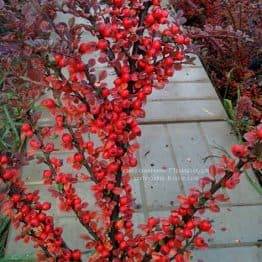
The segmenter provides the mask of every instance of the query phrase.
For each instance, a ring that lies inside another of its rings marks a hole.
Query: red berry
[[[158,220],[156,218],[152,217],[151,216],[148,220],[148,222],[147,222],[150,227],[153,227],[157,225],[158,224]]]
[[[174,37],[177,44],[184,44],[184,41],[185,39],[183,35],[178,34]]]
[[[55,60],[57,64],[60,63],[63,58],[63,56],[59,54],[56,54],[54,57]]]
[[[110,163],[107,167],[107,171],[110,173],[115,173],[118,169],[118,164],[116,163]]]
[[[168,245],[165,245],[161,246],[161,252],[164,254],[168,254],[170,251],[170,247]]]
[[[44,213],[40,213],[39,215],[38,213],[38,219],[40,222],[44,222],[46,219],[46,215]]]
[[[69,134],[63,134],[62,136],[62,140],[65,144],[69,144],[72,143],[72,139],[73,140],[71,135]]]
[[[208,246],[207,245],[205,242],[203,238],[198,236],[199,237],[195,237],[194,242],[195,247],[200,248]]]
[[[49,235],[45,232],[42,232],[39,237],[41,240],[45,240],[48,236]]]
[[[176,60],[181,61],[183,60],[185,56],[183,52],[180,51],[176,52],[176,53],[174,57]]]
[[[54,100],[52,99],[44,99],[41,103],[41,105],[50,109],[57,107],[56,106],[56,104]]]
[[[127,245],[126,241],[121,241],[119,246],[121,250],[122,249],[124,249],[128,246]]]
[[[184,237],[187,238],[191,238],[192,236],[192,231],[188,229],[184,229],[183,232],[182,231]]]
[[[194,229],[195,225],[193,221],[189,221],[188,223],[187,221],[186,228],[187,229],[191,230]]]
[[[42,205],[42,209],[46,211],[50,209],[51,208],[51,204],[48,202],[44,202]]]
[[[79,261],[81,258],[81,254],[80,250],[74,250],[72,253],[72,259],[75,261]]]
[[[120,200],[120,205],[126,205],[128,202],[128,198],[126,197],[121,197]]]
[[[15,178],[16,172],[16,170],[12,169],[9,169],[5,170],[5,171],[3,175],[3,178],[6,180],[11,180],[14,176]]]
[[[31,125],[28,123],[24,123],[23,125],[22,123],[21,130],[23,132],[27,132],[31,130],[32,130]]]
[[[177,34],[180,30],[178,26],[174,24],[173,24],[170,29],[173,34]]]
[[[52,143],[47,143],[44,147],[44,151],[48,153],[50,153],[54,151],[54,144]]]
[[[108,45],[108,42],[106,40],[102,39],[100,39],[97,44],[97,48],[101,50],[103,50],[107,49]]]
[[[77,162],[82,162],[84,159],[83,155],[80,153],[76,153],[74,156],[74,160]]]
[[[231,147],[231,151],[233,155],[239,158],[241,158],[245,156],[246,156],[246,155],[248,151],[246,146],[244,145],[236,144]]]
[[[52,176],[52,172],[49,170],[45,170],[43,173],[43,177],[46,178],[51,178]]]
[[[35,149],[39,149],[41,146],[41,142],[40,141],[35,139],[31,139],[29,143],[31,147]]]
[[[177,254],[175,257],[175,262],[185,262],[186,260],[184,258],[182,254]]]
[[[39,225],[40,223],[38,219],[36,218],[34,218],[30,220],[30,224],[34,227],[40,226]]]
[[[87,224],[90,222],[91,218],[90,214],[89,213],[85,213],[82,217],[83,222]]]
[[[130,167],[135,167],[137,164],[137,159],[134,157],[130,157],[129,159],[129,163]]]
[[[152,25],[155,21],[154,16],[152,14],[148,14],[146,18],[145,19],[145,24],[149,26]]]
[[[199,228],[200,229],[205,232],[209,232],[210,231],[212,227],[211,223],[207,220],[203,220],[203,222],[202,220],[198,226]]]
[[[21,200],[21,196],[18,194],[14,194],[14,196],[13,194],[11,198],[12,202],[16,203],[20,201]]]
[[[122,6],[122,5],[124,1],[122,0],[113,0],[113,4],[118,7]]]
[[[121,242],[124,238],[123,234],[122,233],[118,233],[115,235],[115,239],[119,242]]]
[[[24,134],[28,137],[32,137],[33,135],[33,131],[31,130],[28,131]]]
[[[258,129],[256,133],[257,136],[259,140],[262,140],[262,127]]]
[[[81,43],[79,48],[79,52],[83,54],[91,52],[93,49],[92,43],[88,42],[84,43]]]
[[[2,155],[1,157],[0,155],[0,164],[3,165],[7,164],[9,160],[8,161],[8,157],[6,155]]]
[[[110,90],[107,88],[103,88],[101,93],[103,97],[108,97],[110,94]]]
[[[173,214],[173,212],[169,218],[170,223],[173,225],[178,225],[180,222],[181,221],[178,215],[177,214]]]

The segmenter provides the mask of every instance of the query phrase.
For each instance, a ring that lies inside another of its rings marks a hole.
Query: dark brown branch
[[[116,203],[112,212],[110,219],[113,224],[112,225],[111,229],[108,234],[114,249],[118,248],[118,243],[115,238],[116,230],[116,222],[118,221],[119,217],[120,208],[119,205],[120,198],[119,195],[114,194],[112,197],[112,200]],[[116,186],[119,187],[121,186],[122,174],[122,172],[120,168],[116,175]],[[112,251],[109,259],[111,260],[109,261],[113,261],[113,253]]]
[[[152,3],[151,1],[148,1],[144,3],[144,10],[143,8],[139,15],[139,22],[138,29],[136,33],[138,37],[140,37],[142,36],[144,32],[144,28],[143,26],[144,20]],[[134,55],[138,54],[139,48],[139,40],[137,40],[134,44],[133,51],[133,55]]]

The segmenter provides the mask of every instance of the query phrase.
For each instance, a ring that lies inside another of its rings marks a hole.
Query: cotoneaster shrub
[[[239,182],[241,173],[252,166],[261,168],[261,162],[256,149],[262,142],[262,127],[255,128],[246,134],[247,143],[232,146],[233,158],[228,155],[221,156],[220,162],[210,167],[210,176],[201,179],[198,184],[185,196],[178,196],[179,207],[170,211],[170,215],[165,218],[150,217],[141,227],[141,233],[134,233],[131,179],[129,170],[137,165],[136,152],[139,147],[135,139],[142,134],[137,120],[145,116],[143,107],[153,88],[163,88],[168,80],[181,65],[185,59],[186,46],[190,43],[190,39],[184,35],[175,17],[171,16],[158,0],[150,1],[127,1],[115,0],[108,2],[80,1],[63,1],[57,4],[51,1],[30,1],[31,5],[27,5],[33,16],[39,18],[45,26],[55,33],[55,38],[42,49],[38,52],[33,47],[33,52],[43,56],[46,62],[39,79],[35,79],[28,75],[24,76],[17,72],[17,77],[44,93],[51,91],[52,95],[42,100],[41,105],[50,112],[54,121],[47,126],[40,126],[39,114],[30,108],[24,111],[24,121],[21,127],[21,137],[28,139],[27,158],[37,158],[39,163],[47,164],[42,176],[44,182],[51,192],[59,201],[59,208],[65,212],[73,211],[86,232],[83,240],[87,249],[93,251],[87,261],[175,261],[180,262],[189,260],[192,248],[206,248],[207,244],[202,233],[213,233],[212,223],[204,215],[205,210],[219,212],[218,203],[228,200],[223,193],[217,192],[222,188],[233,189]],[[12,219],[13,224],[20,230],[19,238],[27,242],[32,241],[38,249],[38,261],[83,261],[82,250],[67,245],[63,238],[63,232],[66,228],[57,227],[49,213],[52,203],[40,201],[38,191],[29,192],[22,181],[19,168],[19,160],[3,151],[0,160],[0,177],[1,185],[7,188],[1,195],[1,210]],[[90,181],[93,185],[91,189],[96,200],[97,210],[89,210],[88,199],[81,199],[76,190],[76,183]],[[73,171],[62,172],[65,163],[54,154],[58,147],[67,150],[73,150],[67,160]],[[108,85],[106,70],[99,70],[98,62],[107,65],[115,71],[114,82]],[[73,17],[66,23],[57,23],[55,19],[58,13],[70,14],[84,22],[76,22]],[[93,34],[95,40],[84,41],[81,37],[85,33]],[[10,7],[2,4],[1,12],[7,15]],[[38,38],[38,33],[27,37],[34,42]],[[51,140],[55,135],[60,139],[58,145]],[[97,145],[87,134],[91,135],[100,141]],[[99,53],[98,59],[92,56],[95,52]],[[76,172],[84,167],[85,172]],[[12,10],[18,14],[21,10]]]

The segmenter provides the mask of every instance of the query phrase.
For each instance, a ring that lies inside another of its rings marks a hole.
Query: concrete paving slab
[[[204,68],[202,67],[188,66],[179,71],[175,71],[174,75],[170,78],[170,81],[181,82],[197,82],[201,81],[202,82],[206,81],[208,82],[210,81],[206,72]]]
[[[147,202],[147,206],[150,208],[157,207],[171,207],[175,196],[181,192],[181,188],[179,184],[179,178],[176,173],[172,172],[176,169],[176,164],[172,157],[172,153],[170,147],[170,142],[166,133],[166,128],[162,125],[155,125],[153,126],[143,126],[142,129],[143,136],[139,139],[139,143],[143,145],[140,150],[139,153],[143,176],[143,182],[144,184]]]
[[[167,83],[167,86],[162,89],[154,89],[152,93],[149,98],[149,101],[163,101],[164,104],[166,100],[198,100],[203,99],[201,100],[212,99],[217,99],[217,95],[210,82],[196,82],[192,83],[184,82],[186,83],[176,82],[172,82],[174,81]]]
[[[201,177],[207,176],[208,172],[208,168],[210,164],[210,161],[204,161],[204,158],[208,156],[209,152],[205,142],[200,131],[199,127],[197,123],[179,123],[175,124],[171,124],[167,125],[168,131],[172,144],[174,151],[175,156],[183,183],[185,192],[188,192],[190,187],[194,186]]]
[[[226,116],[225,112],[219,100],[191,100],[177,101],[165,101],[164,103],[161,101],[153,101],[145,106],[146,117],[139,122],[147,124],[151,123],[157,123],[180,122],[208,121],[217,120],[225,120]]]
[[[214,154],[222,154],[215,147],[219,146],[223,148],[228,152],[231,153],[230,149],[232,144],[238,143],[236,137],[233,133],[231,126],[226,122],[224,121],[211,122],[199,123],[207,140],[210,151]],[[231,200],[231,203],[237,204],[262,203],[262,197],[252,186],[248,180],[246,174],[243,174],[241,178],[240,183],[235,190],[227,190]],[[251,171],[247,174],[256,182],[254,174]]]

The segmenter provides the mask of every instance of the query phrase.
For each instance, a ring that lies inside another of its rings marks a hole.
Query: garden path
[[[134,218],[136,224],[141,223],[150,216],[166,216],[171,209],[177,204],[176,196],[187,192],[190,187],[196,184],[199,178],[207,175],[208,167],[212,160],[204,162],[203,158],[217,152],[214,146],[221,146],[228,150],[236,139],[230,127],[226,121],[227,117],[222,105],[198,57],[193,65],[186,65],[181,71],[177,72],[168,85],[164,90],[155,90],[146,106],[146,118],[141,120],[142,130],[142,135],[139,141],[141,146],[138,154],[139,166],[136,170],[132,170],[133,176],[132,182],[136,207]],[[223,262],[237,261],[242,262],[257,262],[262,261],[262,251],[258,247],[262,238],[261,232],[262,216],[262,199],[252,187],[244,174],[240,184],[234,191],[227,192],[232,199],[221,208],[221,212],[217,214],[206,214],[209,218],[214,218],[216,232],[215,236],[209,236],[210,249],[204,252],[200,251],[195,252],[192,261]],[[82,230],[72,213],[66,214],[59,211],[45,186],[41,183],[41,171],[46,167],[33,162],[28,166],[24,167],[22,172],[27,185],[32,190],[39,189],[43,200],[49,200],[54,204],[51,212],[55,217],[56,224],[65,227],[64,237],[69,246],[84,249],[83,242],[79,237]],[[7,250],[8,255],[32,253],[33,247],[20,242],[14,243],[15,236],[14,229],[10,229]],[[79,194],[90,201],[90,208],[94,207],[94,202],[89,187],[89,183],[81,183],[77,187]],[[69,152],[60,151],[53,153],[64,160]],[[45,114],[41,121],[42,126],[50,124],[50,118]],[[71,168],[66,164],[66,169]]]

